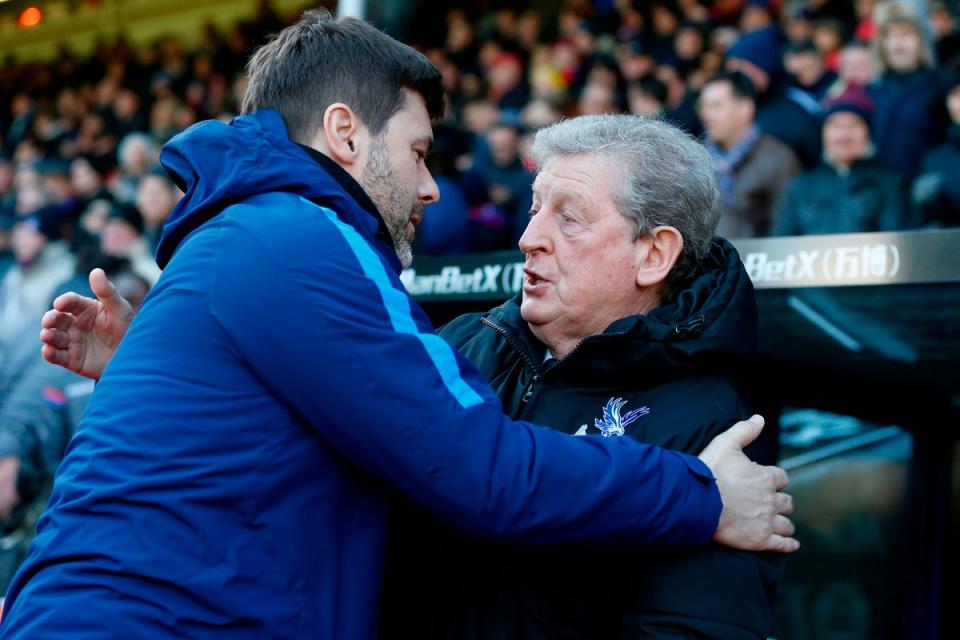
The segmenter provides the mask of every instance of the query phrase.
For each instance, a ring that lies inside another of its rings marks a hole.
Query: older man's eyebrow
[[[585,209],[589,208],[590,204],[588,199],[581,194],[572,191],[558,190],[555,195],[560,199],[576,207],[581,207]]]

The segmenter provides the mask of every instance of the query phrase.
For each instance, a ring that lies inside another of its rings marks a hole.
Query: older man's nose
[[[536,215],[531,216],[526,228],[519,241],[519,248],[525,253],[531,253],[539,250],[543,251],[549,249],[549,240],[544,228],[544,217],[541,213]]]

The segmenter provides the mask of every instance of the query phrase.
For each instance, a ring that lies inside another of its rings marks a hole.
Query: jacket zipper
[[[533,375],[532,379],[525,388],[513,419],[521,419],[529,402],[533,395],[536,385],[543,377],[525,350],[504,328],[485,317],[480,321],[493,329],[506,340],[509,345],[519,354]],[[600,339],[625,335],[628,332],[622,331],[621,332],[588,336],[580,340],[570,353],[551,367],[552,371],[562,362],[571,357],[584,343]]]
[[[540,373],[533,361],[522,347],[507,331],[497,324],[485,317],[481,319],[481,323],[491,328],[504,338],[509,345],[520,355],[525,364],[532,374],[532,378],[526,387],[521,397],[517,411],[512,417],[517,420],[522,416],[527,405],[532,397],[535,385],[540,380]]]

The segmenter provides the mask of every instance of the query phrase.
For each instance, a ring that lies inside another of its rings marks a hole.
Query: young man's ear
[[[359,162],[360,150],[359,138],[362,134],[363,127],[357,115],[346,105],[342,103],[333,103],[324,111],[323,128],[319,135],[327,153],[333,160],[348,170]]]
[[[683,239],[679,231],[671,226],[660,226],[653,229],[640,240],[646,247],[646,253],[641,255],[640,262],[637,272],[637,284],[641,287],[654,287],[664,282],[679,258],[683,249]]]

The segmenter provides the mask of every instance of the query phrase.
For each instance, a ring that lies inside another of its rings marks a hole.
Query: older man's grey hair
[[[681,129],[652,118],[629,115],[595,115],[569,119],[538,131],[530,152],[538,168],[543,168],[554,156],[584,155],[604,157],[613,169],[620,172],[620,180],[612,195],[619,212],[635,224],[637,238],[660,226],[673,226],[683,237],[682,253],[666,281],[662,297],[668,301],[686,287],[709,251],[723,208],[723,199],[719,190],[711,158],[702,144]]]

